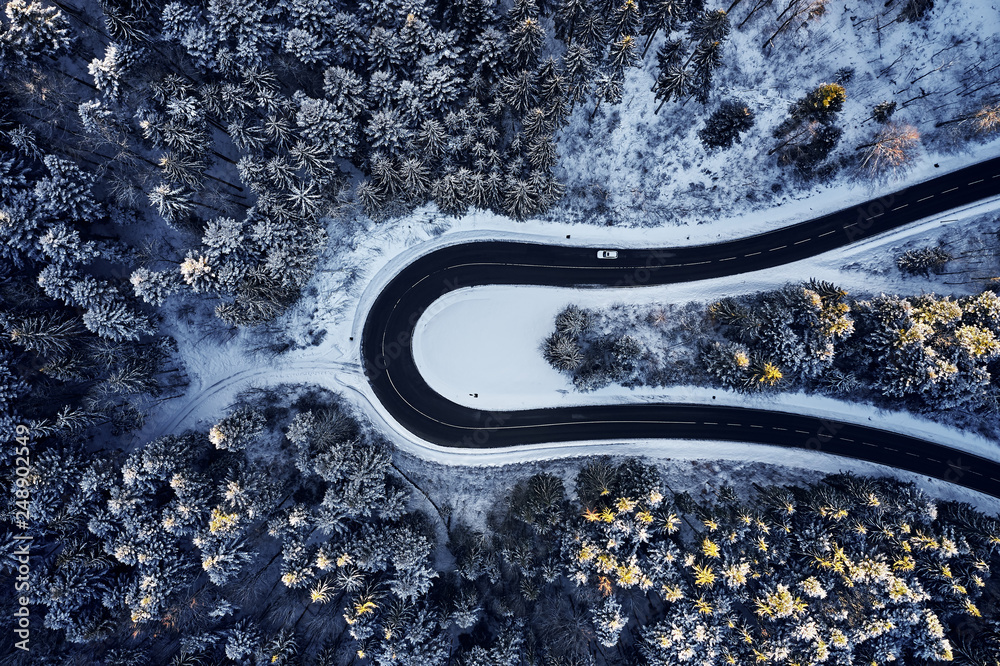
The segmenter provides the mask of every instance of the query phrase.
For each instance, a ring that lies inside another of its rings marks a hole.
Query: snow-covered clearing
[[[922,179],[968,156],[946,155],[977,148],[951,144],[952,125],[936,129],[934,123],[958,117],[981,97],[997,93],[996,54],[1000,48],[1000,12],[994,0],[939,0],[923,19],[914,23],[893,21],[899,11],[899,3],[852,1],[826,4],[823,14],[779,35],[767,52],[761,46],[774,28],[776,15],[788,3],[776,3],[737,29],[750,7],[739,5],[731,13],[734,29],[724,46],[723,64],[715,74],[715,88],[706,108],[695,101],[669,102],[654,116],[658,103],[650,92],[656,76],[655,52],[665,37],[657,38],[639,69],[629,69],[620,106],[603,105],[591,120],[592,102],[579,107],[559,137],[560,162],[556,174],[566,184],[568,196],[548,216],[553,219],[580,218],[596,223],[648,227],[670,224],[696,224],[715,217],[735,218],[749,211],[766,211],[779,203],[801,201],[813,206],[831,198],[846,206],[866,188],[851,184],[853,166],[859,159],[855,148],[869,141],[878,126],[871,119],[872,106],[887,100],[900,104],[892,120],[916,126],[925,142],[907,180]],[[855,70],[846,87],[847,101],[836,123],[844,133],[828,161],[847,164],[827,183],[799,182],[767,152],[778,143],[771,133],[787,115],[789,105],[820,84],[833,81],[841,67]],[[756,122],[739,143],[726,150],[705,150],[697,135],[709,113],[724,99],[732,97],[742,98],[756,115]],[[960,86],[971,78],[981,90],[964,96]]]

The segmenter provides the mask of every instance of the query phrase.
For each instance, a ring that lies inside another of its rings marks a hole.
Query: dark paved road
[[[774,411],[687,404],[634,404],[527,410],[499,413],[476,410],[449,401],[432,390],[418,372],[411,351],[412,332],[422,312],[442,295],[455,289],[489,284],[520,284],[583,287],[622,287],[685,282],[770,268],[829,251],[905,224],[1000,194],[1000,158],[996,158],[851,208],[764,234],[718,244],[662,249],[620,249],[618,260],[599,260],[596,249],[507,242],[478,242],[448,247],[423,256],[402,270],[379,294],[363,327],[362,352],[367,375],[377,397],[401,425],[428,442],[451,447],[484,448],[559,441],[670,438],[750,442],[814,450],[887,465],[955,483],[1000,497],[1000,464],[932,442],[875,428]]]

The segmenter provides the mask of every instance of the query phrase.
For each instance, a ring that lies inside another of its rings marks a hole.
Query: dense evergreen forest
[[[28,480],[33,554],[30,573],[31,653],[7,657],[11,664],[378,664],[494,666],[573,664],[920,664],[944,661],[981,665],[995,664],[1000,644],[1000,589],[992,573],[1000,564],[1000,522],[957,502],[937,502],[901,481],[838,475],[807,486],[714,487],[707,500],[672,491],[656,467],[636,459],[583,461],[570,481],[543,472],[523,479],[497,497],[489,516],[470,526],[422,495],[394,465],[392,448],[331,393],[286,387],[249,394],[207,431],[165,436],[129,453],[101,450],[71,437],[35,456]],[[14,574],[12,534],[7,532],[5,567]],[[3,587],[4,604],[14,609],[11,586]]]
[[[962,504],[939,503],[899,482],[839,476],[809,487],[720,488],[709,504],[669,490],[656,468],[639,460],[582,462],[575,482],[539,474],[504,492],[483,524],[466,525],[411,484],[388,442],[336,395],[298,387],[248,393],[210,428],[138,438],[152,407],[184,392],[189,376],[168,319],[215,313],[215,332],[250,328],[271,321],[299,299],[329,241],[331,219],[345,215],[394,219],[428,203],[453,216],[478,208],[522,220],[545,213],[563,196],[556,139],[574,112],[591,116],[624,102],[628,70],[656,59],[655,97],[667,111],[705,115],[700,141],[711,151],[733,147],[756,122],[750,103],[714,88],[727,38],[747,22],[766,25],[764,49],[822,11],[822,2],[737,0],[718,9],[698,0],[440,0],[226,0],[159,2],[148,0],[9,0],[0,23],[0,419],[7,494],[3,495],[3,664],[131,665],[356,664],[402,665],[779,664],[997,663],[1000,524]],[[844,165],[830,162],[851,71],[838,71],[822,86],[805,85],[773,134],[772,158],[794,179],[823,179]],[[922,346],[904,348],[929,372],[931,353],[953,348],[973,382],[997,351],[995,306],[983,301],[983,317],[949,301],[909,328]],[[906,166],[918,144],[909,126],[893,121],[894,101],[873,107],[874,139],[857,151],[854,167],[876,179]],[[1000,123],[996,100],[976,98],[945,126],[962,139],[994,132]],[[932,5],[928,0],[888,2],[893,21],[920,22]],[[872,304],[898,317],[917,317],[899,303]],[[946,395],[959,405],[965,386],[955,383]]]

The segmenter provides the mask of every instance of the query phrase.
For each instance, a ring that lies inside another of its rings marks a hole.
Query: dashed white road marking
[[[720,259],[717,261],[721,262],[733,260],[734,260],[738,257],[727,257],[729,258]]]
[[[918,203],[923,201],[928,200],[934,197],[934,195],[930,195],[930,196],[925,197],[917,200]]]
[[[941,194],[945,194],[956,190],[960,188],[956,187],[955,187],[948,190],[943,191]]]
[[[788,245],[784,245],[776,247],[770,249],[769,251],[774,251],[786,248],[787,246]]]
[[[748,253],[750,254],[746,254],[743,256],[748,257],[755,256],[761,254],[761,252],[757,251],[759,252]]]
[[[980,180],[973,181],[968,183],[969,186],[974,185],[980,183],[984,181],[984,179],[978,179]]]
[[[891,212],[893,212],[899,210],[908,206],[910,204],[902,204],[904,205],[891,209],[890,213]]]
[[[793,243],[793,245],[803,244],[802,243],[808,242],[812,239],[807,238],[807,239],[800,240]]]
[[[833,230],[829,231],[819,235],[818,237],[823,237],[831,234],[836,233],[837,230]]]

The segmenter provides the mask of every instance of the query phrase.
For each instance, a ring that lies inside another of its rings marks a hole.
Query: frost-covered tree
[[[942,247],[930,247],[906,251],[896,259],[897,266],[901,272],[911,275],[921,275],[928,276],[930,271],[939,272],[954,257]]]
[[[298,108],[295,118],[296,124],[302,136],[320,148],[327,157],[348,157],[353,151],[357,142],[357,124],[353,118],[328,100],[311,98],[299,90],[294,98]]]
[[[175,224],[183,223],[194,211],[194,203],[189,192],[184,187],[172,186],[166,183],[160,183],[148,193],[149,202],[168,223]]]
[[[265,423],[263,415],[251,407],[241,407],[230,414],[213,426],[209,432],[209,439],[216,448],[236,451],[241,450],[263,434]]]
[[[876,179],[901,177],[912,165],[920,146],[920,135],[918,130],[911,125],[896,123],[888,120],[876,133],[870,142],[858,146],[856,150],[861,151],[858,171],[863,177]]]
[[[54,56],[60,55],[68,49],[74,40],[67,17],[58,9],[38,1],[10,0],[6,5],[5,11],[8,23],[0,34],[0,63],[8,59],[21,64],[45,55]]]

